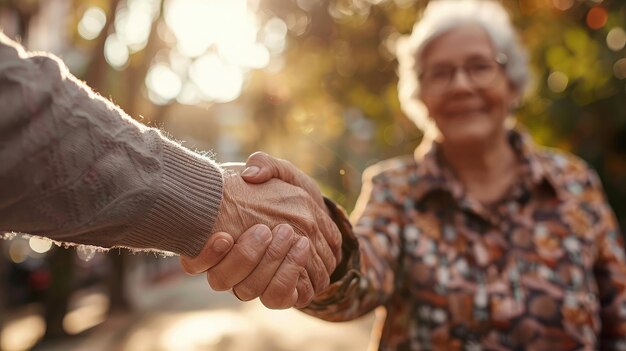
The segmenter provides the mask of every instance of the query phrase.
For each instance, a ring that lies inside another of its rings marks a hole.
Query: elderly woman
[[[326,200],[328,206],[343,234],[343,258],[331,278],[332,284],[302,311],[325,320],[340,321],[354,319],[378,307],[384,307],[378,336],[380,350],[515,350],[559,350],[626,349],[626,265],[621,238],[613,214],[606,201],[597,176],[581,160],[569,154],[536,146],[525,132],[513,126],[511,112],[522,98],[528,79],[527,60],[505,10],[494,0],[444,0],[431,2],[409,37],[400,43],[400,98],[406,112],[427,134],[414,156],[387,160],[365,171],[363,189],[350,225],[342,211]],[[286,162],[258,153],[248,160],[247,181],[259,183],[276,176],[304,188],[315,198],[321,197],[315,182]]]

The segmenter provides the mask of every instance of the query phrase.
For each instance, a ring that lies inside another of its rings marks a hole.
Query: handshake
[[[316,294],[328,287],[332,274],[341,260],[341,233],[330,217],[319,188],[313,180],[287,161],[274,158],[264,153],[255,153],[249,157],[246,164],[225,165],[222,203],[214,228],[215,233],[210,236],[199,255],[195,257],[181,256],[180,263],[187,274],[198,274],[206,272],[209,285],[215,290],[221,291],[230,290],[242,301],[248,301],[258,297],[267,308],[278,309],[294,307],[301,308],[307,306]]]

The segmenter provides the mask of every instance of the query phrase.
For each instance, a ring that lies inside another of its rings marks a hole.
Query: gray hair
[[[492,0],[434,0],[428,4],[421,19],[415,23],[412,33],[399,39],[396,52],[399,64],[399,73],[398,92],[402,110],[426,135],[437,130],[427,115],[426,108],[418,97],[420,85],[417,73],[423,49],[433,40],[445,32],[460,26],[471,25],[478,25],[486,31],[499,55],[506,55],[505,71],[508,78],[519,93],[520,97],[524,94],[530,79],[527,54],[525,49],[521,44],[511,23],[509,15],[499,2]]]

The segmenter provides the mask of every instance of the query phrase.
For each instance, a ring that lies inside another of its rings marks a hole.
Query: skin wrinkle
[[[270,227],[288,221],[298,235],[308,237],[313,240],[313,245],[317,248],[308,264],[307,272],[314,272],[314,275],[309,275],[317,292],[328,284],[330,273],[334,270],[335,264],[332,252],[321,233],[317,231],[317,222],[311,218],[310,214],[316,217],[325,215],[303,190],[288,184],[277,181],[271,181],[263,185],[247,184],[239,176],[228,171],[225,176],[226,190],[221,210],[225,218],[238,218],[237,222],[230,220],[226,222],[217,221],[215,230],[233,233],[242,232],[246,225],[249,226],[255,223],[267,223]],[[260,208],[257,204],[266,204]],[[241,229],[232,230],[242,225]],[[283,218],[278,222],[276,218]],[[334,235],[339,235],[337,231]]]

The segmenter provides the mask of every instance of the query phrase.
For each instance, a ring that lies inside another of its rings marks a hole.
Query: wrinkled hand
[[[320,208],[328,214],[328,210],[324,202],[322,194],[316,182],[311,178],[288,161],[273,157],[263,152],[256,152],[249,156],[241,175],[244,180],[249,183],[258,184],[266,182],[273,178],[279,179],[285,182],[300,188],[306,191]]]
[[[326,288],[329,283],[329,278],[341,256],[341,233],[319,204],[321,196],[315,200],[302,189],[277,179],[271,179],[259,184],[247,184],[236,172],[224,175],[224,194],[215,230],[233,234],[237,240],[238,234],[259,223],[272,227],[285,222],[292,226],[295,233],[286,243],[276,244],[280,246],[284,245],[289,247],[301,237],[310,239],[311,256],[306,265],[307,276],[301,276],[298,282],[299,288],[316,293]],[[264,291],[259,283],[255,285],[244,281],[242,285],[234,286],[234,292],[244,301],[260,296]],[[281,256],[271,252],[274,257],[267,258],[275,261],[292,253],[283,251]],[[260,263],[259,268],[262,274],[267,274],[271,269],[263,269],[264,263]],[[307,283],[310,277],[311,288],[304,287],[301,282]],[[303,299],[299,298],[298,305],[302,305]],[[265,252],[265,248],[256,252]],[[290,295],[293,291],[284,291]],[[312,295],[306,299],[310,301]],[[210,270],[209,275],[214,274]]]
[[[272,233],[266,225],[256,225],[245,231],[233,244],[233,237],[226,233],[216,233],[212,235],[199,255],[193,258],[181,256],[181,265],[188,274],[197,274],[207,271],[207,279],[210,286],[217,291],[232,290],[237,297],[243,300],[242,296],[258,297],[267,308],[278,309],[306,306],[314,296],[305,268],[312,254],[307,237],[300,237],[297,241],[293,229],[288,225],[283,224],[274,228]]]

